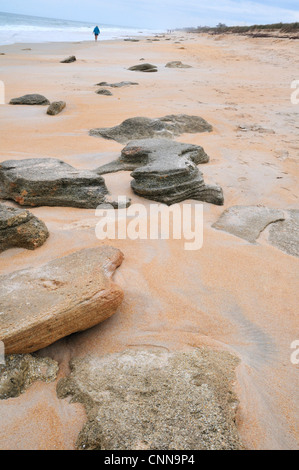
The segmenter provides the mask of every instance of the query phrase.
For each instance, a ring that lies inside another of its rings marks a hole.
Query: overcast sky
[[[299,0],[257,0],[253,1],[241,0],[110,0],[106,1],[96,0],[0,0],[0,11],[39,16],[87,21],[103,24],[109,24],[129,26],[146,27],[155,29],[160,28],[170,28],[187,26],[210,25],[217,25],[220,21],[230,25],[239,24],[257,24],[279,22],[292,22],[299,21]]]

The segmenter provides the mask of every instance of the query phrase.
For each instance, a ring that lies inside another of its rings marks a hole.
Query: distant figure
[[[98,39],[99,33],[100,35],[100,30],[98,26],[97,25],[94,29],[93,33],[95,36],[95,41],[99,40]]]

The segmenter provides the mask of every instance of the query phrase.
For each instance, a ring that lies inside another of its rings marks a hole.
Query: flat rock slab
[[[284,221],[280,221],[274,224],[270,227],[269,236],[269,242],[274,246],[278,248],[286,253],[290,255],[299,257],[299,210],[289,210],[284,212],[286,216]]]
[[[75,56],[69,56],[69,57],[61,61],[60,63],[71,63],[76,61],[77,60]]]
[[[50,115],[56,115],[62,112],[65,107],[66,107],[66,103],[63,101],[57,101],[51,103],[47,110],[47,114]]]
[[[37,159],[19,160],[11,160],[0,163],[0,198],[9,200],[13,200],[21,205],[36,206],[56,206],[86,208],[95,208],[100,204],[104,202],[108,191],[106,187],[104,179],[89,170],[78,170],[64,162],[57,159],[51,158]]]
[[[112,96],[112,95],[111,91],[103,88],[102,88],[98,90],[97,89],[96,94],[102,95],[111,96]]]
[[[261,206],[234,206],[224,211],[218,220],[213,226],[214,228],[225,231],[246,240],[251,243],[255,243],[261,234],[269,224],[285,219],[284,212],[280,210],[272,209]]]
[[[102,82],[98,83],[97,86],[106,86],[114,88],[118,88],[135,85],[139,85],[139,83],[135,82],[127,81],[123,81],[121,82],[114,83]]]
[[[45,224],[27,210],[14,208],[9,207],[3,204],[0,204],[0,252],[13,247],[25,248],[31,250],[33,250],[43,245],[49,236],[48,230]]]
[[[223,193],[221,188],[217,186],[209,186],[204,183],[203,176],[196,166],[200,163],[206,163],[210,160],[202,147],[165,140],[157,139],[146,139],[142,140],[131,141],[123,150],[119,159],[109,164],[100,167],[95,171],[99,174],[103,174],[125,170],[134,171],[130,174],[133,178],[131,184],[132,188],[135,193],[143,197],[170,205],[176,203],[189,199],[204,201],[220,205],[223,205]]]
[[[14,355],[6,356],[6,365],[0,365],[0,399],[16,398],[23,393],[36,381],[42,381],[48,383],[54,381],[57,376],[59,368],[57,362],[49,358],[45,358],[35,357],[29,354],[24,355]]]
[[[170,68],[192,68],[192,66],[185,64],[184,64],[180,61],[170,61],[172,62],[168,62],[165,67]]]
[[[97,248],[82,250],[65,257],[55,260],[37,268],[18,271],[8,275],[0,276],[0,341],[4,342],[5,354],[23,354],[33,352],[45,347],[64,337],[76,332],[85,330],[105,320],[115,313],[123,298],[123,291],[111,281],[111,277],[116,268],[122,263],[123,255],[119,250],[108,246]]]
[[[71,397],[72,401],[81,403],[85,405],[88,420],[81,432],[77,441],[77,449],[94,450],[230,450],[242,448],[235,423],[236,411],[238,404],[237,399],[232,390],[232,383],[235,379],[235,369],[238,363],[238,359],[226,352],[217,352],[200,349],[184,353],[180,352],[174,353],[142,349],[144,350],[129,350],[122,353],[72,360],[70,376],[60,380],[57,387],[58,398]]]
[[[144,64],[138,64],[134,66],[132,66],[127,70],[133,71],[150,72],[156,72],[158,71],[157,66],[156,66],[152,64],[146,63],[142,63]]]
[[[45,97],[43,95],[37,94],[29,94],[16,98],[10,100],[10,104],[13,105],[50,105],[50,101]]]
[[[114,140],[120,143],[126,143],[131,140],[157,137],[162,138],[172,139],[184,133],[192,133],[211,132],[213,129],[211,125],[201,117],[181,114],[182,115],[170,115],[160,118],[152,119],[144,117],[140,117],[130,118],[124,121],[120,125],[110,128],[98,128],[90,130],[90,135]]]

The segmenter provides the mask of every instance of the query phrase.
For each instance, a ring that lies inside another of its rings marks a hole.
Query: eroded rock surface
[[[10,100],[10,104],[13,105],[50,105],[50,101],[45,97],[43,95],[37,94],[29,94],[16,98]]]
[[[88,421],[79,435],[77,445],[78,449],[95,450],[165,450],[240,449],[241,445],[235,423],[235,416],[238,403],[236,397],[232,391],[232,383],[235,379],[234,371],[239,361],[229,353],[204,350],[174,353],[146,350],[131,350],[121,353],[108,355],[100,358],[92,357],[73,360],[71,364],[71,375],[59,381],[57,388],[58,397],[63,398],[70,396],[72,401],[83,403],[87,411]]]
[[[165,67],[170,68],[192,68],[192,66],[185,64],[184,64],[180,61],[170,61],[172,62],[168,62]]]
[[[47,110],[47,114],[50,115],[56,115],[62,112],[62,110],[66,107],[66,103],[63,101],[55,101],[57,102],[52,102]]]
[[[60,63],[71,63],[76,61],[77,60],[75,56],[69,56],[69,57],[61,61]]]
[[[90,135],[101,137],[114,140],[120,143],[126,143],[131,140],[140,139],[151,138],[155,137],[172,139],[184,133],[191,133],[212,132],[212,126],[202,118],[197,116],[182,115],[170,115],[160,118],[152,119],[144,117],[140,117],[130,118],[124,121],[120,125],[110,128],[98,128],[90,130]]]
[[[44,244],[49,236],[48,230],[45,224],[27,210],[9,207],[4,204],[0,204],[0,252],[13,247],[25,248],[31,250],[33,250]]]
[[[0,276],[0,341],[4,342],[6,354],[21,354],[33,352],[45,347],[62,338],[76,332],[85,330],[105,320],[115,313],[123,298],[123,291],[111,281],[111,277],[116,268],[122,263],[123,255],[119,250],[108,246],[97,248],[82,250],[62,258],[55,260],[37,268],[18,271],[11,274]]]
[[[288,254],[299,257],[299,210],[290,210],[285,212],[286,217],[284,221],[280,221],[274,224],[270,227],[269,236],[269,242],[276,247]]]
[[[100,174],[115,172],[123,170],[135,170],[130,174],[133,178],[131,185],[135,193],[146,198],[164,203],[169,205],[183,201],[187,199],[192,199],[223,205],[223,193],[221,188],[217,186],[209,186],[204,183],[203,176],[196,166],[200,163],[206,163],[210,160],[202,147],[165,140],[155,139],[145,139],[141,140],[131,141],[123,150],[119,159],[111,163],[98,168],[96,172]]]
[[[0,198],[15,201],[21,205],[38,206],[57,206],[87,208],[96,208],[99,204],[103,203],[108,192],[103,178],[88,170],[78,170],[60,160],[52,158],[35,158],[37,159],[19,160],[11,160],[0,163]]]
[[[156,66],[152,64],[146,63],[142,63],[144,64],[138,64],[129,68],[128,70],[133,71],[150,72],[156,72],[158,71],[157,66]]]
[[[49,358],[40,358],[28,354],[24,355],[14,355],[6,356],[6,365],[0,365],[0,399],[16,398],[17,397],[24,392],[36,381],[40,380],[48,383],[53,381],[56,379],[59,367],[57,362]]]
[[[124,81],[115,83],[101,82],[96,85],[98,86],[106,86],[114,88],[118,88],[135,85],[140,85],[136,82],[127,81]]]
[[[213,226],[214,228],[225,231],[246,240],[251,243],[255,243],[261,234],[269,224],[286,219],[283,211],[260,206],[233,206],[222,213],[222,214],[218,220]]]

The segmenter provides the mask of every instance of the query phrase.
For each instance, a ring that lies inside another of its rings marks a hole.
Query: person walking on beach
[[[94,29],[93,33],[95,36],[95,41],[99,40],[98,39],[99,33],[100,35],[100,30],[98,26],[97,25]]]

